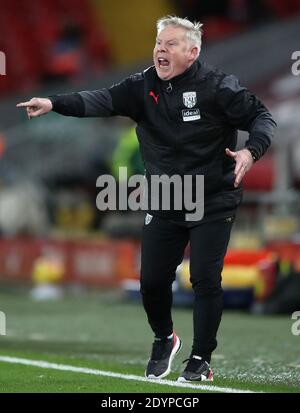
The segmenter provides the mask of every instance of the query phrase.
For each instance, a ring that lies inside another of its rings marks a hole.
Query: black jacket
[[[139,74],[132,75],[118,84],[106,89],[61,95],[50,96],[54,111],[67,116],[88,117],[98,116],[103,117],[118,115],[131,117],[137,124],[136,129],[147,176],[165,174],[170,175],[204,175],[205,199],[205,208],[202,222],[220,217],[228,216],[234,213],[242,198],[242,187],[234,188],[234,172],[235,162],[225,154],[225,147],[235,151],[238,129],[248,131],[249,138],[244,146],[251,148],[257,160],[265,153],[271,142],[276,124],[269,112],[259,99],[239,84],[238,79],[232,75],[228,75],[197,60],[186,72],[168,81],[159,80],[154,65]],[[154,214],[178,220],[184,220],[185,211],[150,211]]]

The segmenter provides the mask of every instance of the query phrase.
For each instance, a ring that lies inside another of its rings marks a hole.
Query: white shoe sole
[[[170,374],[171,370],[171,366],[174,358],[177,353],[181,350],[182,346],[182,342],[178,336],[177,335],[177,340],[175,345],[172,351],[170,356],[167,370],[159,376],[154,376],[156,375],[151,374],[147,376],[145,372],[145,377],[149,379],[154,379],[156,380],[161,379],[165,377]]]
[[[185,382],[194,383],[206,381],[213,382],[213,378],[209,379],[204,375],[201,375],[201,380],[188,380],[183,377],[180,377],[176,380],[179,382]]]

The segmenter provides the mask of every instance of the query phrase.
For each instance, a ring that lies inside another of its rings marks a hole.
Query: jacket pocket
[[[224,192],[222,194],[223,204],[224,210],[228,210],[237,208],[241,203],[242,202],[243,192],[242,188],[238,188],[232,191]]]

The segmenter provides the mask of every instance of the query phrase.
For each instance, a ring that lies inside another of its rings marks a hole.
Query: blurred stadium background
[[[162,15],[175,14],[204,22],[204,43],[201,58],[229,73],[233,73],[265,102],[275,116],[279,126],[272,148],[265,157],[256,164],[244,179],[245,195],[237,217],[223,273],[225,308],[223,336],[231,337],[232,322],[237,326],[233,337],[238,337],[245,326],[254,327],[256,338],[265,343],[256,380],[267,380],[266,366],[281,362],[289,367],[271,383],[289,383],[295,388],[300,379],[299,337],[293,336],[290,330],[292,313],[300,309],[300,77],[292,74],[292,53],[300,49],[300,0],[143,0],[112,0],[39,0],[33,3],[23,0],[0,0],[0,50],[6,54],[6,75],[0,75],[0,308],[7,315],[7,336],[0,338],[0,353],[15,355],[30,349],[31,354],[54,354],[57,348],[45,345],[38,337],[54,334],[49,343],[59,343],[66,323],[71,322],[70,342],[76,343],[79,353],[96,353],[99,359],[106,353],[106,362],[113,363],[106,349],[122,333],[121,312],[129,312],[123,329],[132,329],[132,339],[138,348],[137,370],[141,374],[151,340],[141,309],[131,302],[138,301],[139,259],[140,234],[144,218],[144,213],[118,212],[101,212],[96,209],[96,178],[102,174],[110,173],[117,175],[118,166],[127,166],[132,173],[143,173],[133,122],[125,119],[75,119],[52,114],[28,122],[25,111],[15,109],[16,103],[32,97],[99,88],[110,85],[150,65],[155,35],[155,21]],[[191,293],[188,270],[189,250],[179,270],[174,292],[174,302],[179,320],[190,323]],[[224,352],[238,364],[238,345],[226,343]],[[102,336],[96,333],[100,322],[110,324],[110,316],[115,329],[104,328]],[[225,361],[219,356],[220,377],[229,376]],[[80,325],[72,324],[69,311],[77,316],[82,311],[87,317],[78,318]],[[89,316],[94,322],[85,336],[74,334],[88,325]],[[279,329],[281,333],[280,344],[273,354],[271,348]],[[254,365],[250,358],[242,370],[247,371]],[[246,135],[239,133],[239,147],[243,146]],[[115,362],[124,363],[126,351],[121,348],[122,357]],[[96,314],[98,307],[100,312],[107,308],[106,318]],[[58,352],[68,356],[67,346],[62,346]],[[264,360],[269,349],[275,358]],[[1,387],[8,390],[23,388],[21,387]],[[263,331],[269,331],[268,339],[264,338]],[[189,329],[184,333],[190,339],[191,333]],[[252,350],[254,358],[259,350]]]

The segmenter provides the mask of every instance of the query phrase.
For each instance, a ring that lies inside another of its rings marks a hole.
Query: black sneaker
[[[209,364],[199,356],[194,355],[189,358],[189,359],[184,361],[188,361],[187,365],[180,377],[179,377],[177,381],[183,382],[188,381],[213,381],[213,373],[211,369]]]
[[[171,365],[173,360],[175,356],[180,350],[182,346],[181,340],[176,335],[174,331],[172,339],[167,339],[155,340],[153,344],[152,351],[145,374],[146,377],[152,379],[160,379],[167,376],[171,370]]]

